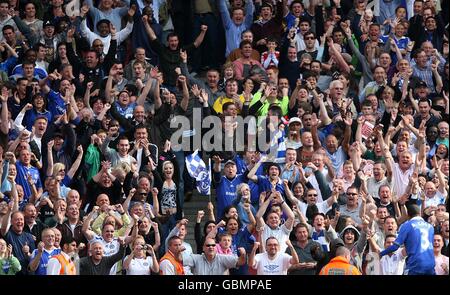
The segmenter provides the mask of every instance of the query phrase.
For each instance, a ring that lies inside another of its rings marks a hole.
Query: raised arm
[[[195,40],[193,44],[197,49],[200,46],[203,41],[206,34],[206,32],[208,28],[206,25],[201,25],[201,29],[200,33]]]
[[[274,194],[272,192],[269,197],[265,200],[263,204],[262,204],[257,212],[256,217],[257,227],[257,231],[260,231],[265,225],[265,223],[263,217],[270,203],[274,198]]]
[[[246,1],[245,10],[245,25],[248,30],[251,26],[253,22],[253,16],[255,8],[254,5],[253,1]]]
[[[67,175],[71,178],[73,178],[81,163],[83,156],[83,149],[81,145],[80,145],[77,147],[78,155],[76,159],[67,173]]]
[[[139,105],[144,105],[146,99],[151,88],[153,84],[154,79],[149,79],[146,84],[138,98],[137,97],[136,103]],[[159,82],[155,81],[158,85],[158,91],[159,89]],[[158,109],[161,105],[161,102],[160,104],[159,102]],[[159,91],[158,93],[158,99],[159,97]],[[156,107],[156,101],[155,103],[155,109]],[[159,101],[160,102],[160,98]]]
[[[0,97],[2,106],[1,115],[1,122],[0,129],[3,134],[7,135],[9,131],[8,109],[8,104],[7,104],[9,93],[8,95],[8,90],[7,88],[3,86],[1,90],[1,94]]]
[[[244,206],[244,209],[247,215],[249,220],[249,224],[247,226],[247,230],[251,233],[253,232],[256,226],[256,220],[252,212],[250,203],[246,203],[242,206]]]
[[[144,27],[150,39],[150,41],[156,40],[157,38],[157,37],[154,31],[151,27],[149,23],[148,16],[146,15],[145,14],[142,18],[142,22],[143,20]]]
[[[292,258],[290,260],[290,264],[293,265],[297,264],[299,263],[299,259],[298,255],[291,242],[288,238],[286,241],[286,243],[291,253]]]
[[[185,111],[187,111],[188,106],[190,97],[189,94],[189,90],[187,84],[187,80],[185,76],[180,75],[178,78],[178,80],[182,85],[182,94],[183,96],[182,100],[180,104],[181,108]]]
[[[82,230],[82,232],[85,237],[88,241],[92,240],[95,236],[95,231],[94,233],[91,229],[90,231],[90,224],[92,220],[94,214],[95,214],[98,212],[99,208],[98,206],[94,206],[92,211],[90,212],[86,218],[83,223]]]
[[[342,71],[349,74],[351,71],[350,67],[344,59],[342,55],[339,51],[335,49],[333,39],[330,37],[328,40],[329,51],[333,56],[334,57],[337,64]]]
[[[208,214],[208,220],[213,221],[215,221],[214,208],[214,204],[213,206],[212,202],[208,202],[207,206]]]
[[[286,197],[292,205],[296,205],[298,201],[294,196],[289,186],[289,184],[288,180],[284,179],[283,182]]]
[[[260,245],[260,242],[255,242],[253,246],[252,250],[248,257],[248,264],[251,268],[256,269],[255,261],[254,259],[257,251]]]
[[[47,144],[47,167],[46,176],[49,177],[53,175],[53,164],[54,166],[53,157],[53,152],[54,140],[50,140]]]
[[[262,156],[261,158],[253,167],[249,172],[247,176],[248,179],[256,183],[258,182],[258,178],[256,174],[257,171],[262,164],[266,159],[266,156]]]
[[[292,210],[283,199],[281,202],[281,207],[284,213],[286,214],[287,218],[284,224],[285,226],[288,230],[292,230],[294,224],[295,218],[295,216]],[[281,198],[281,193],[279,196],[280,200]]]
[[[324,97],[323,95],[319,95],[315,89],[313,89],[312,93],[315,98],[316,96],[319,102],[320,112],[320,119],[322,123],[322,126],[326,126],[332,123],[332,121],[328,114],[324,101]]]
[[[230,15],[230,14],[224,0],[218,0],[218,9],[221,15],[221,17],[225,30],[229,29],[230,25],[231,27],[232,21]]]
[[[346,125],[344,133],[344,137],[342,143],[342,147],[344,151],[348,154],[349,149],[350,145],[351,133],[352,133],[351,128],[353,120],[352,118],[352,114],[351,112],[347,112],[345,117],[344,120],[345,125]]]
[[[382,152],[384,157],[385,157],[385,162],[387,170],[388,175],[392,175],[392,174],[394,167],[394,161],[392,155],[389,150],[389,147],[385,145],[384,139],[383,138],[382,133],[380,128],[376,128],[375,133],[379,142],[379,143],[382,148]]]

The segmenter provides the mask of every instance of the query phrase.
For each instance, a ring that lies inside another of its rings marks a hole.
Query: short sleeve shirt
[[[255,256],[255,262],[254,267],[257,271],[257,275],[287,275],[287,271],[290,265],[291,256],[289,254],[282,252],[278,252],[273,260],[269,259],[267,253],[260,253]]]
[[[206,258],[205,254],[192,254],[191,256],[183,260],[184,265],[190,266],[191,270],[194,275],[223,275],[228,269],[236,267],[238,260],[238,256],[234,255],[220,254],[216,254],[215,258],[210,262]]]

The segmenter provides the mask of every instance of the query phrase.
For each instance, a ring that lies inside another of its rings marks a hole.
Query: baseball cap
[[[300,118],[296,117],[292,117],[292,119],[291,117],[288,123],[288,127],[291,123],[295,123],[296,122],[301,124],[301,122]]]
[[[234,161],[230,159],[231,160],[226,161],[224,165],[225,166],[227,166],[229,164],[236,165],[235,161]]]
[[[45,28],[47,26],[53,26],[54,27],[55,26],[52,21],[48,20],[43,23],[43,28]]]
[[[422,80],[416,84],[417,89],[418,88],[422,88],[423,87],[428,88],[428,87],[425,81]]]

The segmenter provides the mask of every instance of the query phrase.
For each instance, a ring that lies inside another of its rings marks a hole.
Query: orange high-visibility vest
[[[51,258],[56,258],[59,262],[61,266],[60,272],[59,275],[76,275],[76,269],[75,265],[72,260],[67,260],[65,256],[63,254],[59,254],[54,256]]]
[[[323,267],[319,274],[320,275],[362,275],[359,271],[355,266],[351,265],[347,259],[341,256],[336,256],[338,257],[333,258],[328,264]]]
[[[160,259],[160,263],[165,260],[169,260],[169,262],[173,265],[175,269],[176,275],[182,275],[186,274],[184,272],[183,264],[176,259],[170,251],[169,251]],[[161,270],[160,271],[161,276],[163,274]]]

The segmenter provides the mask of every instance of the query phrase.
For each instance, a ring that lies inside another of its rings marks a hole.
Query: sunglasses
[[[355,193],[345,193],[349,196],[356,196],[359,194]]]
[[[206,247],[214,247],[217,245],[215,244],[205,244]]]
[[[309,194],[306,196],[318,196],[318,194]]]
[[[311,36],[312,37],[306,37],[303,39],[307,40],[311,40],[315,39],[315,38]]]

